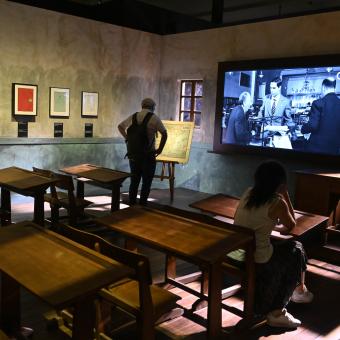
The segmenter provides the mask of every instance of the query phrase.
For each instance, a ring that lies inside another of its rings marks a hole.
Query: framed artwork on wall
[[[66,88],[50,87],[50,117],[67,118],[70,116],[70,89]]]
[[[13,115],[18,116],[37,116],[37,89],[38,89],[37,85],[26,84],[12,83],[12,101],[13,99],[12,107],[12,111]]]
[[[98,113],[99,95],[97,92],[87,92],[83,91],[82,93],[81,108],[81,116],[84,117],[91,117],[96,118],[98,117]]]

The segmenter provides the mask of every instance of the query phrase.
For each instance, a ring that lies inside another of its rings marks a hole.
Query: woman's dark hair
[[[276,161],[266,161],[259,165],[255,172],[254,179],[255,182],[253,187],[250,192],[247,202],[245,206],[247,208],[258,207],[268,202],[275,197],[275,193],[281,184],[285,184],[287,180],[286,172],[282,164]]]

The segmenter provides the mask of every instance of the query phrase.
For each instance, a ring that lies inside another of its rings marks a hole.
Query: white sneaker
[[[297,303],[309,303],[313,300],[314,296],[313,293],[312,293],[306,289],[306,290],[301,293],[296,289],[295,289],[292,295],[291,300],[292,302]]]
[[[275,327],[292,328],[296,328],[301,325],[301,321],[295,318],[289,313],[288,313],[286,309],[284,309],[282,314],[278,316],[274,316],[271,311],[267,316],[267,324],[270,326]]]

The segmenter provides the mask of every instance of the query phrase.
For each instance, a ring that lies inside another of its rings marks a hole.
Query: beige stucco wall
[[[64,137],[84,137],[84,122],[92,122],[94,126],[94,137],[110,137],[118,135],[116,124],[127,115],[139,109],[141,99],[146,96],[153,96],[158,102],[159,96],[160,36],[85,19],[0,0],[0,137],[17,137],[17,124],[12,117],[12,83],[38,84],[38,115],[34,123],[29,123],[29,137],[53,137],[53,122],[64,122]],[[49,119],[49,87],[61,87],[70,88],[70,119]],[[81,91],[99,92],[99,119],[81,118]]]
[[[67,141],[67,137],[83,137],[84,122],[94,122],[94,137],[118,137],[116,125],[122,119],[139,108],[140,100],[146,96],[153,96],[158,104],[157,111],[163,119],[178,119],[179,79],[204,79],[204,99],[202,129],[195,131],[194,139],[200,143],[193,143],[188,164],[176,167],[176,185],[211,193],[222,192],[238,196],[250,185],[254,168],[264,159],[265,155],[220,155],[206,152],[211,149],[215,113],[217,66],[219,61],[340,53],[339,35],[340,29],[340,12],[279,20],[166,36],[161,36],[31,7],[4,0],[0,0],[0,161],[2,167],[15,165],[30,169],[34,166],[50,169],[57,169],[74,164],[87,162],[128,171],[128,161],[124,159],[125,145],[109,138],[73,139]],[[17,136],[17,125],[11,114],[11,89],[14,82],[38,85],[38,115],[35,122],[29,123],[29,137],[37,137],[28,140],[11,138]],[[71,119],[49,119],[49,90],[50,86],[71,88]],[[81,119],[80,96],[82,90],[99,92],[99,119]],[[319,164],[288,160],[284,161],[290,174],[297,169],[320,167]],[[53,139],[53,122],[64,122],[64,140]],[[293,190],[293,179],[289,177],[289,185]]]
[[[2,0],[0,0],[0,137],[17,137],[17,124],[12,117],[12,83],[25,83],[38,85],[38,115],[35,122],[29,124],[29,137],[53,137],[53,122],[64,122],[64,137],[83,137],[84,122],[92,122],[94,126],[94,137],[109,137],[118,136],[116,126],[119,121],[138,109],[140,101],[144,96],[152,96],[159,104],[157,110],[161,117],[167,119],[178,119],[179,103],[179,79],[204,79],[204,98],[202,128],[195,131],[194,140],[212,144],[215,112],[217,69],[218,61],[339,53],[340,12],[336,12],[243,25],[165,36],[157,35],[36,8]],[[71,88],[70,119],[49,119],[49,90],[50,86]],[[81,91],[99,92],[99,119],[81,118]]]
[[[195,140],[207,143],[212,143],[214,125],[217,75],[218,62],[225,61],[265,58],[271,58],[340,53],[340,11],[322,14],[278,20],[187,33],[165,36],[162,40],[161,85],[160,97],[164,116],[178,118],[179,106],[178,100],[174,100],[174,93],[179,94],[179,79],[204,79],[204,99],[202,128],[195,131]]]

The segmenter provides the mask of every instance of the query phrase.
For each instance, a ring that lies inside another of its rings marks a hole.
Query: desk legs
[[[90,296],[85,299],[76,302],[73,320],[72,339],[77,340],[93,340],[94,336],[95,318],[95,309],[94,302],[95,296]]]
[[[252,242],[247,245],[246,251],[246,268],[247,278],[245,281],[245,294],[244,309],[245,319],[246,323],[251,322],[253,318],[254,299],[255,287],[255,275],[254,252],[254,243]]]
[[[8,211],[11,211],[11,206],[10,191],[5,188],[1,188],[1,208]]]
[[[77,187],[76,192],[77,198],[84,199],[84,182],[80,180],[75,181],[77,182]]]
[[[113,212],[119,210],[120,206],[120,188],[121,184],[119,183],[115,183],[112,185],[111,200],[111,212]]]
[[[176,259],[174,256],[166,255],[166,278],[176,279]]]
[[[45,189],[35,193],[33,196],[34,198],[34,216],[33,221],[38,224],[42,226],[44,226],[44,199]],[[1,207],[2,209],[11,213],[11,202],[10,191],[4,188],[1,188]]]
[[[117,183],[113,183],[112,185],[111,194],[111,212],[113,212],[119,210],[120,206],[120,190],[121,182]],[[77,193],[77,198],[84,199],[84,182],[80,180],[77,180],[77,190],[76,195]]]
[[[2,210],[7,211],[9,214],[8,220],[9,219],[8,223],[10,224],[11,220],[11,202],[10,191],[5,188],[1,188],[1,206]]]
[[[2,272],[1,275],[1,311],[0,326],[6,333],[15,335],[20,332],[21,320],[20,295],[20,285],[6,274]],[[93,340],[93,332],[95,325],[95,317],[94,296],[90,296],[85,299],[76,302],[75,305],[74,319],[73,324],[72,339],[77,340]]]
[[[15,335],[20,329],[20,317],[21,313],[20,304],[20,285],[6,274],[2,272],[1,275],[1,328],[7,333]]]
[[[175,163],[173,162],[169,162],[168,164],[169,182],[170,196],[171,202],[173,201],[174,197],[174,191],[175,173]]]
[[[34,195],[34,219],[33,221],[39,225],[44,226],[44,196],[45,190],[38,192]]]
[[[220,263],[215,263],[210,265],[209,273],[208,304],[208,320],[207,331],[208,339],[217,339],[221,337],[222,319],[222,309],[221,292],[222,288],[221,269]]]

